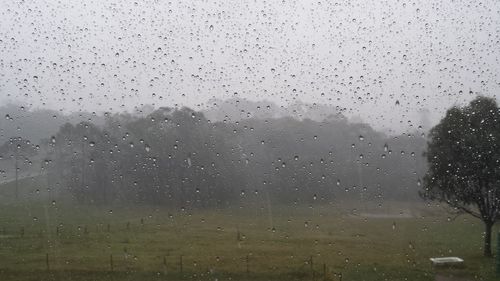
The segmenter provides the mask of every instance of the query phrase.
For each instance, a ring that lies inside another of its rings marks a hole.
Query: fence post
[[[327,270],[326,269],[326,265],[327,264],[323,263],[323,280],[327,281],[326,280]]]
[[[497,276],[500,276],[500,232],[498,232],[497,235],[497,244],[496,261],[496,272]]]
[[[166,256],[163,256],[163,261],[164,273],[167,274],[167,267]]]
[[[110,254],[110,267],[112,273],[114,271],[113,256],[114,255]]]
[[[313,281],[315,280],[315,276],[313,266],[313,257],[311,254],[310,259],[310,267],[312,278]]]
[[[180,275],[182,279],[183,271],[183,257],[184,256],[180,255]]]
[[[49,256],[48,252],[47,254],[46,252],[46,267],[47,271],[50,271]]]
[[[246,259],[246,273],[249,274],[249,256],[247,253],[246,257],[245,261]]]

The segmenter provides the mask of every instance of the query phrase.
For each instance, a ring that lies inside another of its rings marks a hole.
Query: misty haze
[[[496,222],[500,219],[500,109],[496,101],[500,90],[500,3],[493,1],[470,3],[462,1],[247,1],[45,1],[4,1],[0,5],[0,280],[131,280],[326,280],[408,280],[451,281],[500,280],[500,233]]]

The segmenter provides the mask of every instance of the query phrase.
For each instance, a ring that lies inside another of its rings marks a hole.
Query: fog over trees
[[[188,208],[206,208],[267,202],[293,204],[332,203],[338,200],[382,201],[387,199],[408,201],[419,200],[418,193],[421,178],[427,168],[422,154],[426,147],[425,136],[421,130],[394,136],[390,136],[372,129],[369,125],[350,121],[336,108],[298,103],[286,108],[267,102],[252,102],[234,100],[214,101],[218,106],[202,111],[195,111],[189,108],[145,107],[135,113],[107,113],[103,115],[86,112],[68,115],[48,110],[31,110],[12,105],[0,108],[4,116],[1,135],[3,143],[11,143],[21,136],[38,149],[30,164],[18,167],[21,174],[29,169],[32,176],[44,178],[59,195],[84,204],[156,204]],[[12,179],[12,153],[7,151],[2,154],[3,180]]]

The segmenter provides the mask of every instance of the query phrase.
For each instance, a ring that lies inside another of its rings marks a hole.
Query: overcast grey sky
[[[345,1],[234,1],[143,1],[71,0],[17,1],[1,0],[0,8],[0,101],[10,100],[67,111],[81,110],[104,111],[130,110],[141,104],[155,104],[159,106],[187,105],[197,109],[204,108],[208,99],[237,97],[255,100],[267,99],[283,105],[298,99],[306,102],[330,104],[345,108],[348,116],[358,116],[377,128],[401,130],[410,126],[417,127],[423,114],[435,122],[447,107],[467,102],[478,94],[494,96],[499,94],[500,18],[500,1],[396,1],[349,0]]]

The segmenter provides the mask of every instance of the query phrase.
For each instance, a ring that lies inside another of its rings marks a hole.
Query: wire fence
[[[342,281],[343,275],[339,269],[328,264],[323,260],[310,255],[298,257],[281,257],[275,267],[268,256],[250,253],[242,256],[234,255],[198,255],[173,254],[169,253],[162,255],[155,254],[138,256],[130,252],[126,246],[119,251],[110,249],[103,249],[99,255],[88,255],[84,253],[76,255],[71,255],[61,252],[59,248],[54,246],[48,250],[43,248],[37,249],[36,254],[30,253],[29,267],[50,272],[80,270],[88,266],[90,270],[106,272],[108,274],[135,272],[143,270],[156,272],[165,276],[172,276],[182,279],[189,279],[193,277],[202,275],[245,276],[253,277],[268,274],[294,276],[294,279],[315,281],[328,280]],[[55,241],[73,237],[89,237],[93,234],[111,234],[118,231],[131,231],[133,227],[129,221],[125,225],[115,226],[111,224],[82,225],[69,227],[57,225],[53,231],[45,229],[35,229],[28,227],[20,226],[17,230],[13,228],[0,228],[0,239],[15,239],[29,243],[34,240]],[[140,227],[144,226],[145,221],[141,220]],[[241,235],[238,230],[237,239],[241,239]],[[20,253],[19,258],[24,259]]]
[[[247,255],[241,258],[233,259],[234,270],[227,270],[229,264],[225,264],[225,269],[218,270],[216,266],[210,265],[204,266],[198,262],[200,256],[188,256],[181,255],[177,256],[170,256],[156,257],[158,261],[155,272],[169,276],[176,276],[180,278],[187,278],[205,274],[209,275],[242,276],[246,275],[251,276],[265,275],[265,272],[252,270],[252,262],[257,259],[261,259],[265,260],[265,257],[251,257]],[[325,263],[321,263],[316,265],[312,256],[300,259],[302,264],[288,265],[289,271],[282,271],[272,274],[292,275],[298,279],[318,281],[325,280],[337,280],[342,281],[343,275],[341,271],[336,271]],[[139,267],[134,265],[128,260],[121,255],[117,255],[109,254],[108,264],[102,262],[100,270],[107,273],[130,272],[137,271]],[[66,257],[51,256],[47,253],[38,259],[40,264],[44,263],[46,272],[61,270],[69,270],[58,261],[59,258],[66,260]]]

